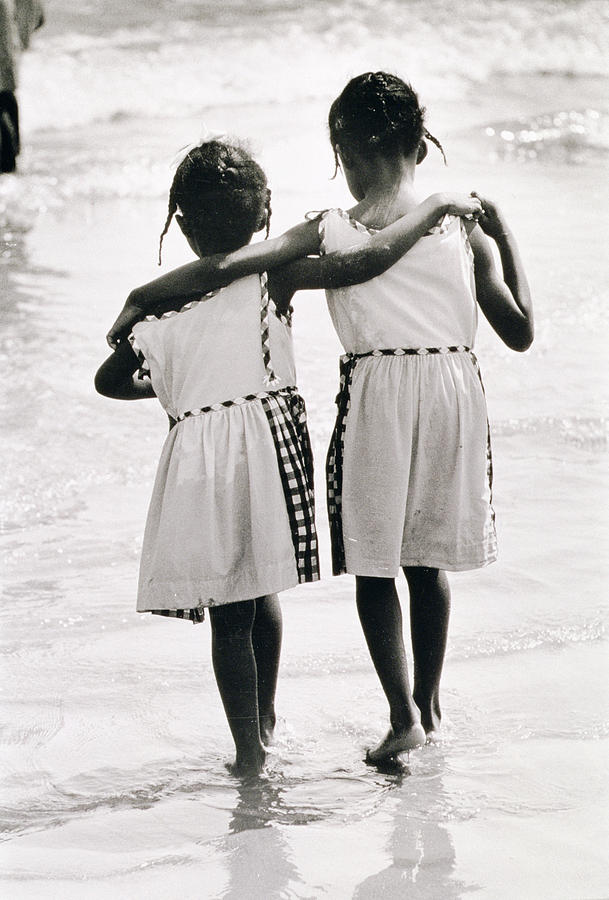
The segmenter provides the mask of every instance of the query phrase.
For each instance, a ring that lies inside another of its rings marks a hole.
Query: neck
[[[354,195],[359,201],[354,211],[357,218],[372,226],[382,227],[410,210],[418,201],[414,188],[414,181],[416,166],[416,158],[400,156],[393,157],[376,156],[371,160],[357,162],[349,174],[349,185]]]
[[[402,189],[412,189],[415,175],[415,160],[401,156],[392,158],[378,156],[367,165],[362,173],[362,186],[365,192],[365,197],[392,192],[397,188]]]

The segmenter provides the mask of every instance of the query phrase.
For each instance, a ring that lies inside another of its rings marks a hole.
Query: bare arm
[[[126,342],[120,345],[104,362],[97,371],[94,384],[97,392],[104,396],[116,399],[131,400],[150,398],[156,396],[150,381],[136,378],[134,374],[139,367],[139,361],[130,344]]]
[[[516,241],[502,213],[490,200],[480,198],[484,208],[484,213],[469,236],[474,255],[476,291],[479,305],[493,329],[511,349],[522,352],[530,346],[534,337],[533,307],[528,283]],[[485,234],[495,240],[501,260],[502,276],[497,271],[489,243]]]
[[[365,243],[318,258],[299,259],[269,273],[271,295],[280,309],[286,307],[295,292],[302,289],[339,288],[367,281],[380,275],[393,265],[446,214],[476,216],[481,213],[480,200],[469,195],[446,193],[439,193],[430,196],[413,210],[379,232],[370,236]]]
[[[280,308],[288,304],[295,290],[343,287],[368,280],[383,273],[403,255],[446,213],[457,215],[477,215],[482,210],[478,198],[461,194],[438,193],[430,196],[411,212],[376,234],[372,235],[361,245],[331,254],[321,259],[306,259],[308,255],[319,251],[318,223],[315,219],[297,226],[275,240],[246,246],[230,254],[208,257],[175,270],[167,275],[131,292],[123,310],[108,333],[107,339],[111,346],[145,313],[172,298],[205,292],[256,272],[271,270],[293,260],[299,260],[271,279],[271,294]]]
[[[119,315],[107,335],[108,344],[114,348],[135,322],[156,308],[180,298],[184,302],[191,297],[198,296],[226,285],[237,279],[281,265],[303,256],[318,252],[319,241],[316,221],[307,221],[296,226],[275,239],[248,245],[228,254],[218,254],[200,259],[179,268],[132,291]]]

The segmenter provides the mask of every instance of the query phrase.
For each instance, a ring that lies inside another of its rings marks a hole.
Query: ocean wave
[[[508,632],[480,634],[451,642],[448,657],[459,660],[503,656],[545,648],[557,648],[575,644],[603,641],[607,635],[607,622],[599,618],[587,621],[547,625],[536,627],[532,625]]]
[[[456,17],[443,0],[413,0],[407,4],[392,0],[369,0],[354,7],[350,2],[291,4],[268,2],[253,6],[237,3],[181,3],[178,18],[173,7],[155,7],[138,0],[127,10],[111,5],[96,16],[88,9],[79,16],[66,1],[55,4],[53,21],[38,34],[23,61],[21,87],[24,118],[30,128],[66,128],[120,115],[158,117],[196,115],[207,106],[261,103],[296,103],[308,98],[332,96],[354,73],[372,68],[389,68],[413,80],[427,101],[460,96],[469,84],[483,83],[497,73],[568,73],[573,76],[606,74],[609,55],[605,37],[607,4],[587,1],[558,3],[545,0],[506,4],[500,0],[471,0]]]

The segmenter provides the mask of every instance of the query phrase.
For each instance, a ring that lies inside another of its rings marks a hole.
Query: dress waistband
[[[471,352],[471,348],[464,345],[456,345],[447,347],[413,348],[376,349],[360,353],[354,353],[350,352],[346,353],[341,356],[341,361],[346,362],[367,357],[414,355],[422,356],[436,354],[444,354],[462,352]]]
[[[246,395],[230,400],[218,402],[201,408],[186,411],[175,417],[175,422],[181,422],[188,418],[198,416],[209,412],[218,411],[234,406],[241,406],[252,401],[281,396],[288,397],[299,394],[297,388],[295,386],[282,388],[274,391],[265,391]]]

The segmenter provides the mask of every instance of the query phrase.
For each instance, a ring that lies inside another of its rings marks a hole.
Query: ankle
[[[413,696],[416,704],[420,712],[420,720],[426,732],[436,731],[440,728],[442,716],[438,692],[434,691],[431,696],[414,691]]]
[[[402,709],[398,714],[390,714],[390,721],[391,727],[395,734],[406,732],[413,727],[421,724],[421,716],[418,708],[414,703],[406,710]]]
[[[259,727],[262,744],[266,746],[271,742],[274,732],[276,724],[276,716],[274,710],[270,712],[259,716]]]

